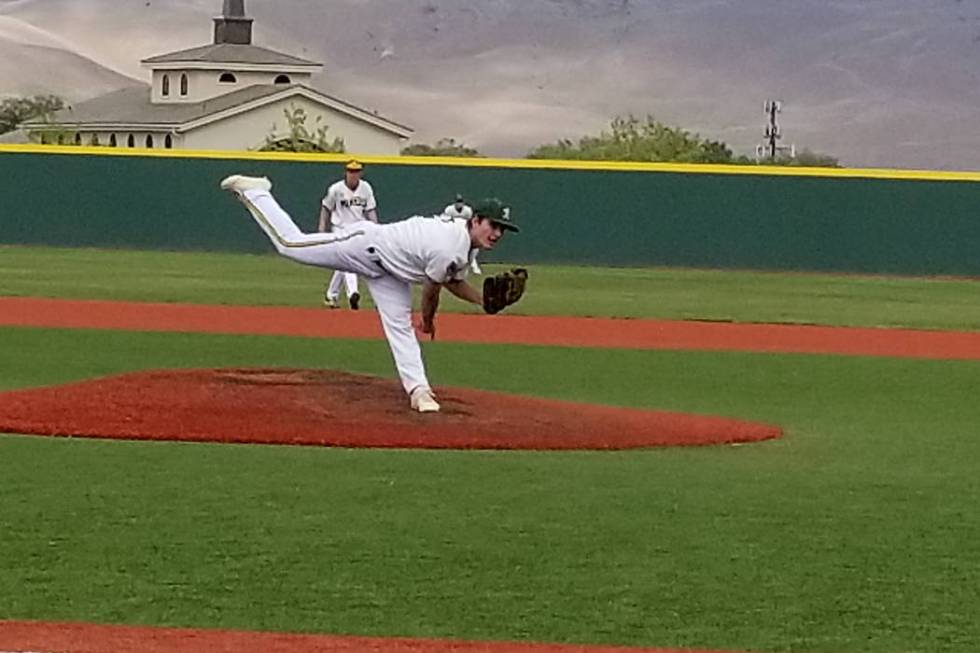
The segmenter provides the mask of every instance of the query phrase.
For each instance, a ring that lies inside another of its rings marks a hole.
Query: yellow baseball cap
[[[351,159],[353,160],[348,161],[345,166],[345,170],[350,171],[360,171],[363,169],[363,165],[359,161]]]

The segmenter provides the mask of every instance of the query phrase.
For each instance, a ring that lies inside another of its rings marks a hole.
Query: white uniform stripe
[[[325,235],[321,237],[298,241],[292,241],[283,236],[266,217],[259,208],[243,195],[241,200],[248,210],[270,236],[280,245],[287,248],[301,248],[342,242],[358,236],[362,236],[365,232],[361,230],[346,232],[341,235]]]

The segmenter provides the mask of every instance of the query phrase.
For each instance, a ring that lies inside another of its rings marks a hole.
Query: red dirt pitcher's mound
[[[423,415],[411,411],[399,384],[392,380],[328,370],[224,369],[216,370],[174,370],[142,372],[53,387],[0,393],[0,432],[83,437],[369,447],[515,449],[612,449],[750,442],[780,437],[779,427],[724,418],[573,403],[457,388],[440,389],[438,395],[443,412]]]

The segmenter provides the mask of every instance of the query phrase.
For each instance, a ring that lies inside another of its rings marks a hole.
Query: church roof
[[[283,88],[264,85],[255,85],[199,102],[189,103],[151,103],[151,88],[147,85],[138,85],[125,88],[84,101],[57,112],[52,116],[52,122],[63,124],[90,123],[111,124],[162,124],[177,125],[260,98]]]
[[[273,96],[301,93],[340,112],[362,120],[401,137],[408,137],[413,130],[371,112],[301,84],[281,85],[259,85],[250,86],[225,94],[198,102],[174,103],[150,103],[151,89],[148,85],[131,86],[79,103],[55,113],[49,123],[30,121],[24,123],[24,127],[37,129],[47,124],[58,124],[75,128],[96,129],[102,127],[119,125],[174,129],[247,104],[268,98],[274,102]]]
[[[142,60],[142,64],[181,63],[193,62],[197,63],[260,64],[286,66],[313,66],[320,67],[319,63],[250,44],[215,43],[165,54],[153,56]]]

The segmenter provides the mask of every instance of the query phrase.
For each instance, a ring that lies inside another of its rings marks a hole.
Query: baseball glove
[[[514,268],[508,271],[484,278],[483,287],[483,306],[486,313],[494,314],[515,303],[523,296],[528,278],[528,271],[524,268]]]

